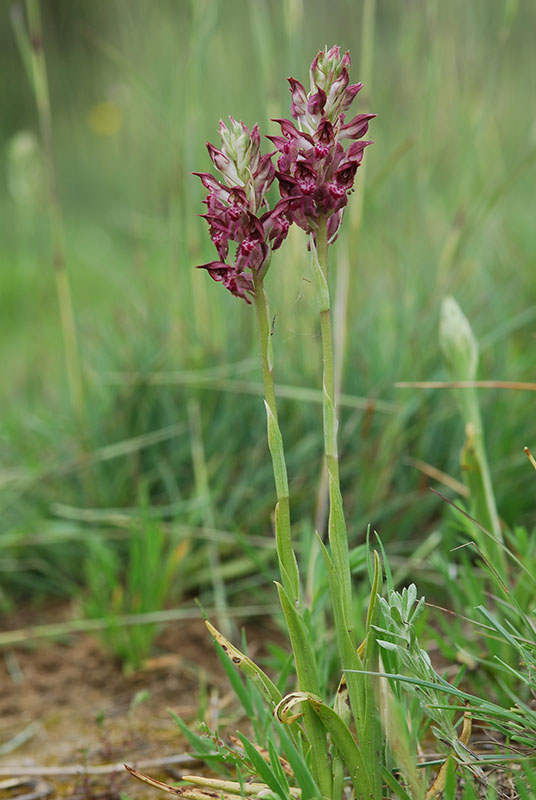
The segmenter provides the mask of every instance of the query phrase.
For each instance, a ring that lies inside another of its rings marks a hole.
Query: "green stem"
[[[273,355],[271,343],[271,332],[268,302],[262,278],[256,276],[254,280],[255,284],[255,304],[259,336],[267,418],[268,442],[271,455],[276,489],[277,503],[275,515],[276,545],[282,584],[288,596],[298,605],[299,601],[299,579],[297,561],[292,547],[288,479],[282,438],[279,426],[273,375]]]
[[[320,319],[323,361],[323,417],[325,460],[328,478],[329,502],[328,536],[331,550],[331,557],[325,552],[325,562],[330,574],[329,584],[335,620],[335,630],[342,669],[353,669],[349,665],[361,662],[357,654],[353,620],[351,574],[349,563],[349,548],[340,487],[337,439],[338,425],[335,396],[335,384],[330,299],[328,283],[327,217],[320,217],[316,233],[316,243],[311,241],[312,261],[314,282]],[[373,685],[369,676],[363,676],[363,680],[356,680],[356,675],[347,671],[348,692],[358,738],[369,772],[369,789],[364,785],[358,796],[360,800],[381,798],[381,764],[380,749],[381,735]],[[373,604],[378,588],[375,584],[371,599]],[[366,658],[365,669],[369,669]]]
[[[351,304],[348,300],[355,295],[356,282],[359,278],[358,262],[359,258],[358,248],[362,224],[368,159],[364,159],[359,168],[359,181],[353,201],[346,210],[347,234],[339,240],[338,250],[339,254],[337,269],[334,308],[334,374],[335,396],[337,402],[341,395],[346,356]],[[360,93],[360,103],[363,111],[369,111],[369,95],[372,78],[376,0],[364,0],[359,25],[361,32],[361,40],[359,70],[360,79],[367,88]],[[323,541],[325,538],[325,531],[329,505],[328,486],[328,473],[324,463],[321,473],[317,495],[317,503],[315,517],[315,527]],[[316,562],[319,551],[319,541],[315,538],[312,545],[307,574],[305,595],[310,598],[313,592]]]
[[[282,437],[279,427],[273,376],[273,355],[271,343],[271,328],[268,302],[262,277],[254,274],[255,304],[259,336],[267,416],[268,442],[272,460],[277,499],[275,519],[276,546],[282,585],[278,587],[282,607],[291,642],[300,690],[319,694],[318,676],[313,649],[300,610],[300,594],[298,564],[292,547],[288,482]],[[325,730],[322,723],[312,709],[304,707],[303,726],[311,748],[311,764],[314,777],[324,797],[331,797],[332,781]]]
[[[334,565],[340,580],[343,608],[351,638],[353,639],[351,592],[351,576],[349,562],[348,541],[340,488],[337,437],[338,422],[336,408],[330,295],[328,285],[328,263],[327,218],[322,216],[318,221],[318,227],[316,233],[316,246],[312,243],[314,281],[320,318],[322,346],[323,370],[323,413],[324,447],[328,478],[329,504],[328,534]]]
[[[462,467],[465,479],[470,491],[473,515],[484,528],[494,535],[495,542],[487,537],[478,536],[481,549],[502,575],[506,575],[506,558],[502,548],[503,538],[485,445],[483,425],[477,391],[472,389],[458,391],[458,399],[467,430],[467,440],[462,452]]]

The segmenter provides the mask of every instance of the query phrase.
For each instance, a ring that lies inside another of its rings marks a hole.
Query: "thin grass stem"
[[[214,512],[210,490],[208,472],[202,435],[200,411],[198,401],[191,400],[188,404],[188,413],[190,426],[192,455],[195,482],[197,493],[203,504],[202,517],[204,527],[212,529],[216,528]],[[225,584],[222,574],[218,542],[209,540],[206,545],[209,569],[217,613],[218,627],[226,637],[230,637],[232,633],[232,626],[229,614]]]
[[[60,638],[74,634],[104,630],[109,627],[112,620],[116,627],[161,624],[174,621],[190,619],[199,619],[201,615],[198,607],[182,607],[178,608],[132,614],[125,614],[96,619],[76,619],[58,623],[32,626],[25,628],[0,633],[0,648],[12,647],[22,643],[31,642],[35,640]],[[229,613],[238,618],[247,617],[264,617],[277,613],[279,607],[272,605],[249,605],[245,607],[235,606]],[[204,608],[206,615],[214,615],[217,610],[213,608]]]
[[[38,115],[42,142],[50,227],[53,252],[53,262],[64,349],[64,353],[71,400],[74,411],[81,422],[84,418],[84,394],[83,377],[79,355],[74,309],[69,276],[66,265],[66,257],[62,211],[57,189],[57,180],[53,150],[52,117],[46,63],[43,45],[43,34],[39,0],[26,0],[26,8],[28,19],[28,30],[26,30],[20,13],[14,14],[13,19],[17,40],[25,66],[29,69]]]

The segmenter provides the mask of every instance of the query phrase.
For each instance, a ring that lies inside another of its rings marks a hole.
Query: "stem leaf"
[[[275,706],[280,702],[282,695],[270,678],[247,656],[239,650],[233,645],[207,620],[205,620],[205,625],[216,642],[227,656],[237,668],[241,670],[255,685],[260,691],[263,696],[268,699],[271,704]]]
[[[282,700],[276,711],[280,719],[284,720],[294,705],[306,703],[310,705],[330,736],[333,743],[343,759],[348,770],[358,798],[368,799],[376,797],[369,777],[369,773],[357,744],[349,729],[337,713],[317,696],[311,693],[302,691],[292,693]]]

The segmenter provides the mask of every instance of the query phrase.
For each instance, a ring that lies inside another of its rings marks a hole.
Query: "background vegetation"
[[[533,202],[536,154],[534,4],[513,0],[376,2],[375,25],[362,29],[363,2],[306,0],[94,0],[90,3],[57,0],[41,3],[53,123],[53,145],[85,391],[84,414],[73,412],[64,363],[35,100],[17,50],[7,2],[1,4],[0,47],[0,138],[4,165],[0,187],[1,239],[0,304],[4,411],[0,425],[0,604],[6,609],[23,598],[82,593],[89,614],[103,613],[148,610],[192,591],[228,603],[274,575],[269,521],[275,495],[266,444],[254,321],[251,310],[192,268],[214,257],[200,214],[202,192],[191,172],[209,168],[204,141],[216,141],[218,119],[229,114],[276,134],[271,118],[288,115],[287,74],[306,82],[308,65],[319,48],[336,42],[353,53],[352,79],[365,81],[360,109],[377,112],[361,180],[333,258],[350,266],[348,319],[336,317],[340,335],[346,331],[341,428],[342,476],[352,542],[361,543],[369,523],[381,533],[397,578],[417,575],[421,590],[439,589],[426,552],[438,547],[446,560],[455,541],[441,522],[447,506],[428,489],[433,482],[415,464],[423,461],[460,481],[459,455],[465,435],[450,392],[396,388],[396,381],[446,380],[437,334],[441,300],[452,293],[468,315],[481,347],[480,379],[534,380],[535,238]],[[293,231],[292,244],[276,255],[270,273],[277,380],[282,387],[281,424],[286,441],[294,516],[305,535],[313,530],[321,458],[318,338],[307,262],[299,232]],[[534,477],[521,448],[536,441],[533,394],[493,389],[480,392],[487,444],[500,513],[508,525],[534,525]],[[134,589],[144,578],[139,559],[150,558],[150,581],[172,554],[175,559],[167,574],[168,595],[149,598]],[[112,584],[130,558],[126,594],[111,601],[95,576],[107,573]],[[149,556],[142,531],[157,541]],[[231,580],[223,597],[222,576]]]

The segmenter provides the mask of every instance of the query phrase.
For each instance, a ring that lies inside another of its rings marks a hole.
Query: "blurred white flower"
[[[7,184],[10,195],[18,205],[36,205],[41,197],[43,185],[43,171],[39,139],[33,131],[23,130],[15,134],[8,143],[6,151],[6,164]]]

